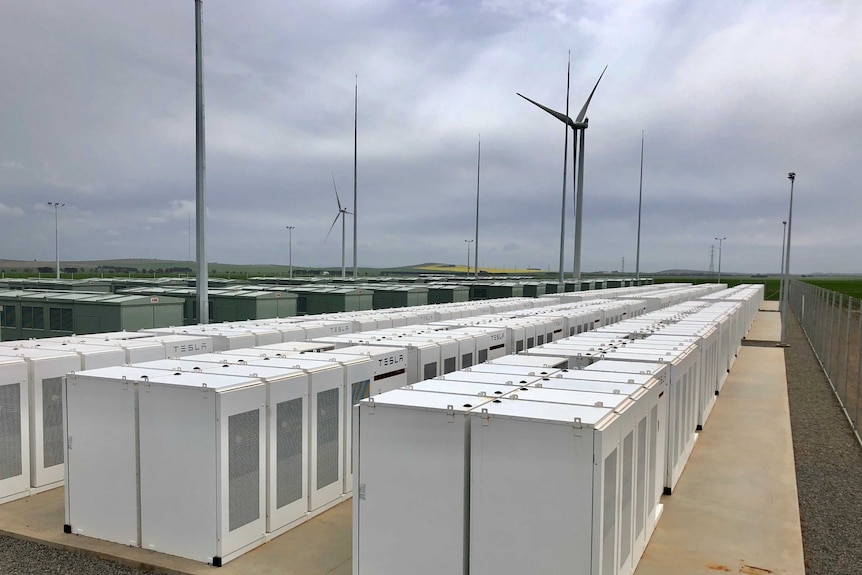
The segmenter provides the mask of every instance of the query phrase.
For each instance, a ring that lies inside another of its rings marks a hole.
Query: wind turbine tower
[[[325,241],[327,240],[339,218],[342,218],[342,241],[341,274],[342,279],[346,277],[346,266],[345,261],[346,247],[346,215],[350,214],[346,207],[342,206],[333,174],[332,179],[338,207],[338,212],[327,234]]]

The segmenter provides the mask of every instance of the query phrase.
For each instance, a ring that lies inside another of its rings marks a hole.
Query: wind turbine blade
[[[538,107],[555,117],[564,123],[574,128],[575,127],[573,121],[566,115],[549,108],[538,103],[526,97],[519,93],[516,94]]]
[[[335,182],[334,173],[332,175],[333,184],[339,210],[340,212],[342,209],[342,205],[341,205],[339,196],[337,192],[337,187]]]
[[[332,230],[337,222],[338,218],[342,215],[342,211],[339,211],[328,232],[325,239],[325,243],[328,239],[329,235],[330,235]]]
[[[589,105],[592,98],[607,68],[607,65],[606,65],[584,105],[576,119],[576,123],[580,124],[583,122]]]

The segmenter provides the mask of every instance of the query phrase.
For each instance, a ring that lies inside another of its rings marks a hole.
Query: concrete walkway
[[[743,347],[672,496],[663,497],[664,513],[636,570],[636,575],[692,575],[722,572],[760,575],[777,574],[805,574],[783,349],[779,348]],[[747,339],[777,342],[780,336],[780,321],[776,322],[778,314],[764,311],[758,314]]]
[[[635,575],[691,575],[727,572],[754,575],[784,574],[804,575],[804,568],[783,351],[779,348],[743,347],[672,496],[663,497],[664,512]],[[62,488],[0,506],[0,533],[41,542],[55,547],[80,550],[129,565],[146,567],[155,571],[172,574],[315,575],[350,575],[352,501],[346,502],[220,568],[144,550],[63,533],[64,511]],[[759,314],[746,339],[761,342],[777,342],[781,333],[777,314],[765,310]]]

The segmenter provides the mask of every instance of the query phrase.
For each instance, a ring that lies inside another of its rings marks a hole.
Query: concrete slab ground
[[[779,348],[743,347],[672,496],[663,496],[664,513],[636,570],[635,575],[680,575],[715,574],[720,572],[765,575],[778,574],[805,575],[783,350]],[[757,322],[776,314],[766,312],[758,315]]]
[[[672,496],[663,497],[664,512],[635,575],[689,575],[722,573],[805,575],[783,353],[781,348],[743,347]],[[130,565],[143,566],[162,573],[190,575],[212,574],[275,575],[349,575],[351,571],[352,501],[348,501],[219,568],[158,553],[63,533],[64,505],[62,488],[0,506],[0,533],[37,541],[56,547],[79,550]],[[777,339],[774,320],[778,313],[760,312],[748,337]]]
[[[776,308],[776,311],[768,310],[759,312],[748,333],[745,339],[749,343],[760,342],[776,343],[780,342],[781,332],[781,317]],[[766,303],[778,303],[776,302],[763,302]]]
[[[264,545],[245,554],[219,568],[181,558],[91,538],[63,533],[64,513],[64,488],[59,488],[0,506],[0,533],[39,542],[58,548],[85,552],[126,565],[145,568],[170,575],[200,575],[204,574],[237,575],[350,575],[352,546],[352,501],[346,501]]]

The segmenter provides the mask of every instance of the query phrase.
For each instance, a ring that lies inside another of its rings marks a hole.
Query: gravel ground
[[[788,323],[788,341],[791,346],[785,352],[792,429],[806,571],[806,575],[862,575],[862,461],[862,451],[796,319],[792,317]],[[35,543],[0,536],[0,575],[40,575],[49,574],[90,575],[149,575],[154,572],[127,567],[79,553],[63,551]]]
[[[82,553],[66,551],[43,545],[0,535],[0,575],[45,575],[52,574],[75,575],[154,575],[153,571],[145,571],[104,560]]]
[[[788,321],[788,347],[785,353],[792,430],[805,562],[807,575],[862,575],[862,459],[862,451],[816,358],[795,317],[791,316]]]

